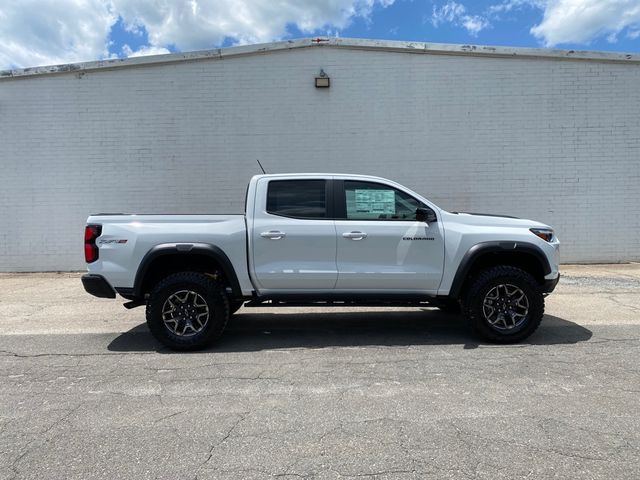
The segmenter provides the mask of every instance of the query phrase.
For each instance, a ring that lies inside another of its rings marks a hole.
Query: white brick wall
[[[511,214],[555,225],[561,240],[563,262],[614,262],[640,259],[640,65],[600,61],[436,55],[326,48],[311,48],[216,60],[210,60],[0,80],[0,271],[74,270],[83,268],[82,233],[87,214],[101,212],[219,213],[242,212],[246,181],[259,170],[254,159],[259,158],[269,173],[327,171],[380,175],[404,183],[449,210]],[[331,76],[331,89],[314,89],[313,79],[322,67]]]

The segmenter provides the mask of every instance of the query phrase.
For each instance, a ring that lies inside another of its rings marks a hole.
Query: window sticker
[[[355,205],[357,213],[378,214],[390,214],[394,215],[396,213],[395,196],[394,190],[362,189],[355,189]]]

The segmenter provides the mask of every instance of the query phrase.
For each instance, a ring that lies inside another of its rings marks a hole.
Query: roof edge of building
[[[624,63],[640,63],[640,54],[632,53],[538,48],[493,46],[465,44],[449,44],[422,42],[365,39],[316,37],[206,50],[139,57],[109,59],[85,62],[4,70],[0,70],[0,80],[5,79],[69,73],[79,73],[105,69],[169,64],[178,62],[228,58],[304,48],[328,47],[419,54],[481,56],[512,58],[535,58],[565,60],[579,60]]]

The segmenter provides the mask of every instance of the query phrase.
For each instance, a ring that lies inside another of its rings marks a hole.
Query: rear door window
[[[309,219],[318,218],[328,218],[326,191],[326,180],[276,180],[269,182],[267,197],[267,212],[271,214],[295,218]]]

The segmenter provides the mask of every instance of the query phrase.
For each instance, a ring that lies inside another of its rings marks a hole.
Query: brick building
[[[552,223],[562,242],[562,259],[567,262],[610,262],[640,260],[640,56],[608,53],[340,39],[302,40],[206,51],[0,72],[0,271],[74,270],[83,268],[82,233],[86,216],[96,212],[235,213],[243,211],[245,187],[250,176],[260,172],[255,159],[260,159],[269,173],[324,171],[385,176],[411,187],[447,210],[508,214]],[[330,80],[328,88],[316,88],[315,81],[322,69]]]

